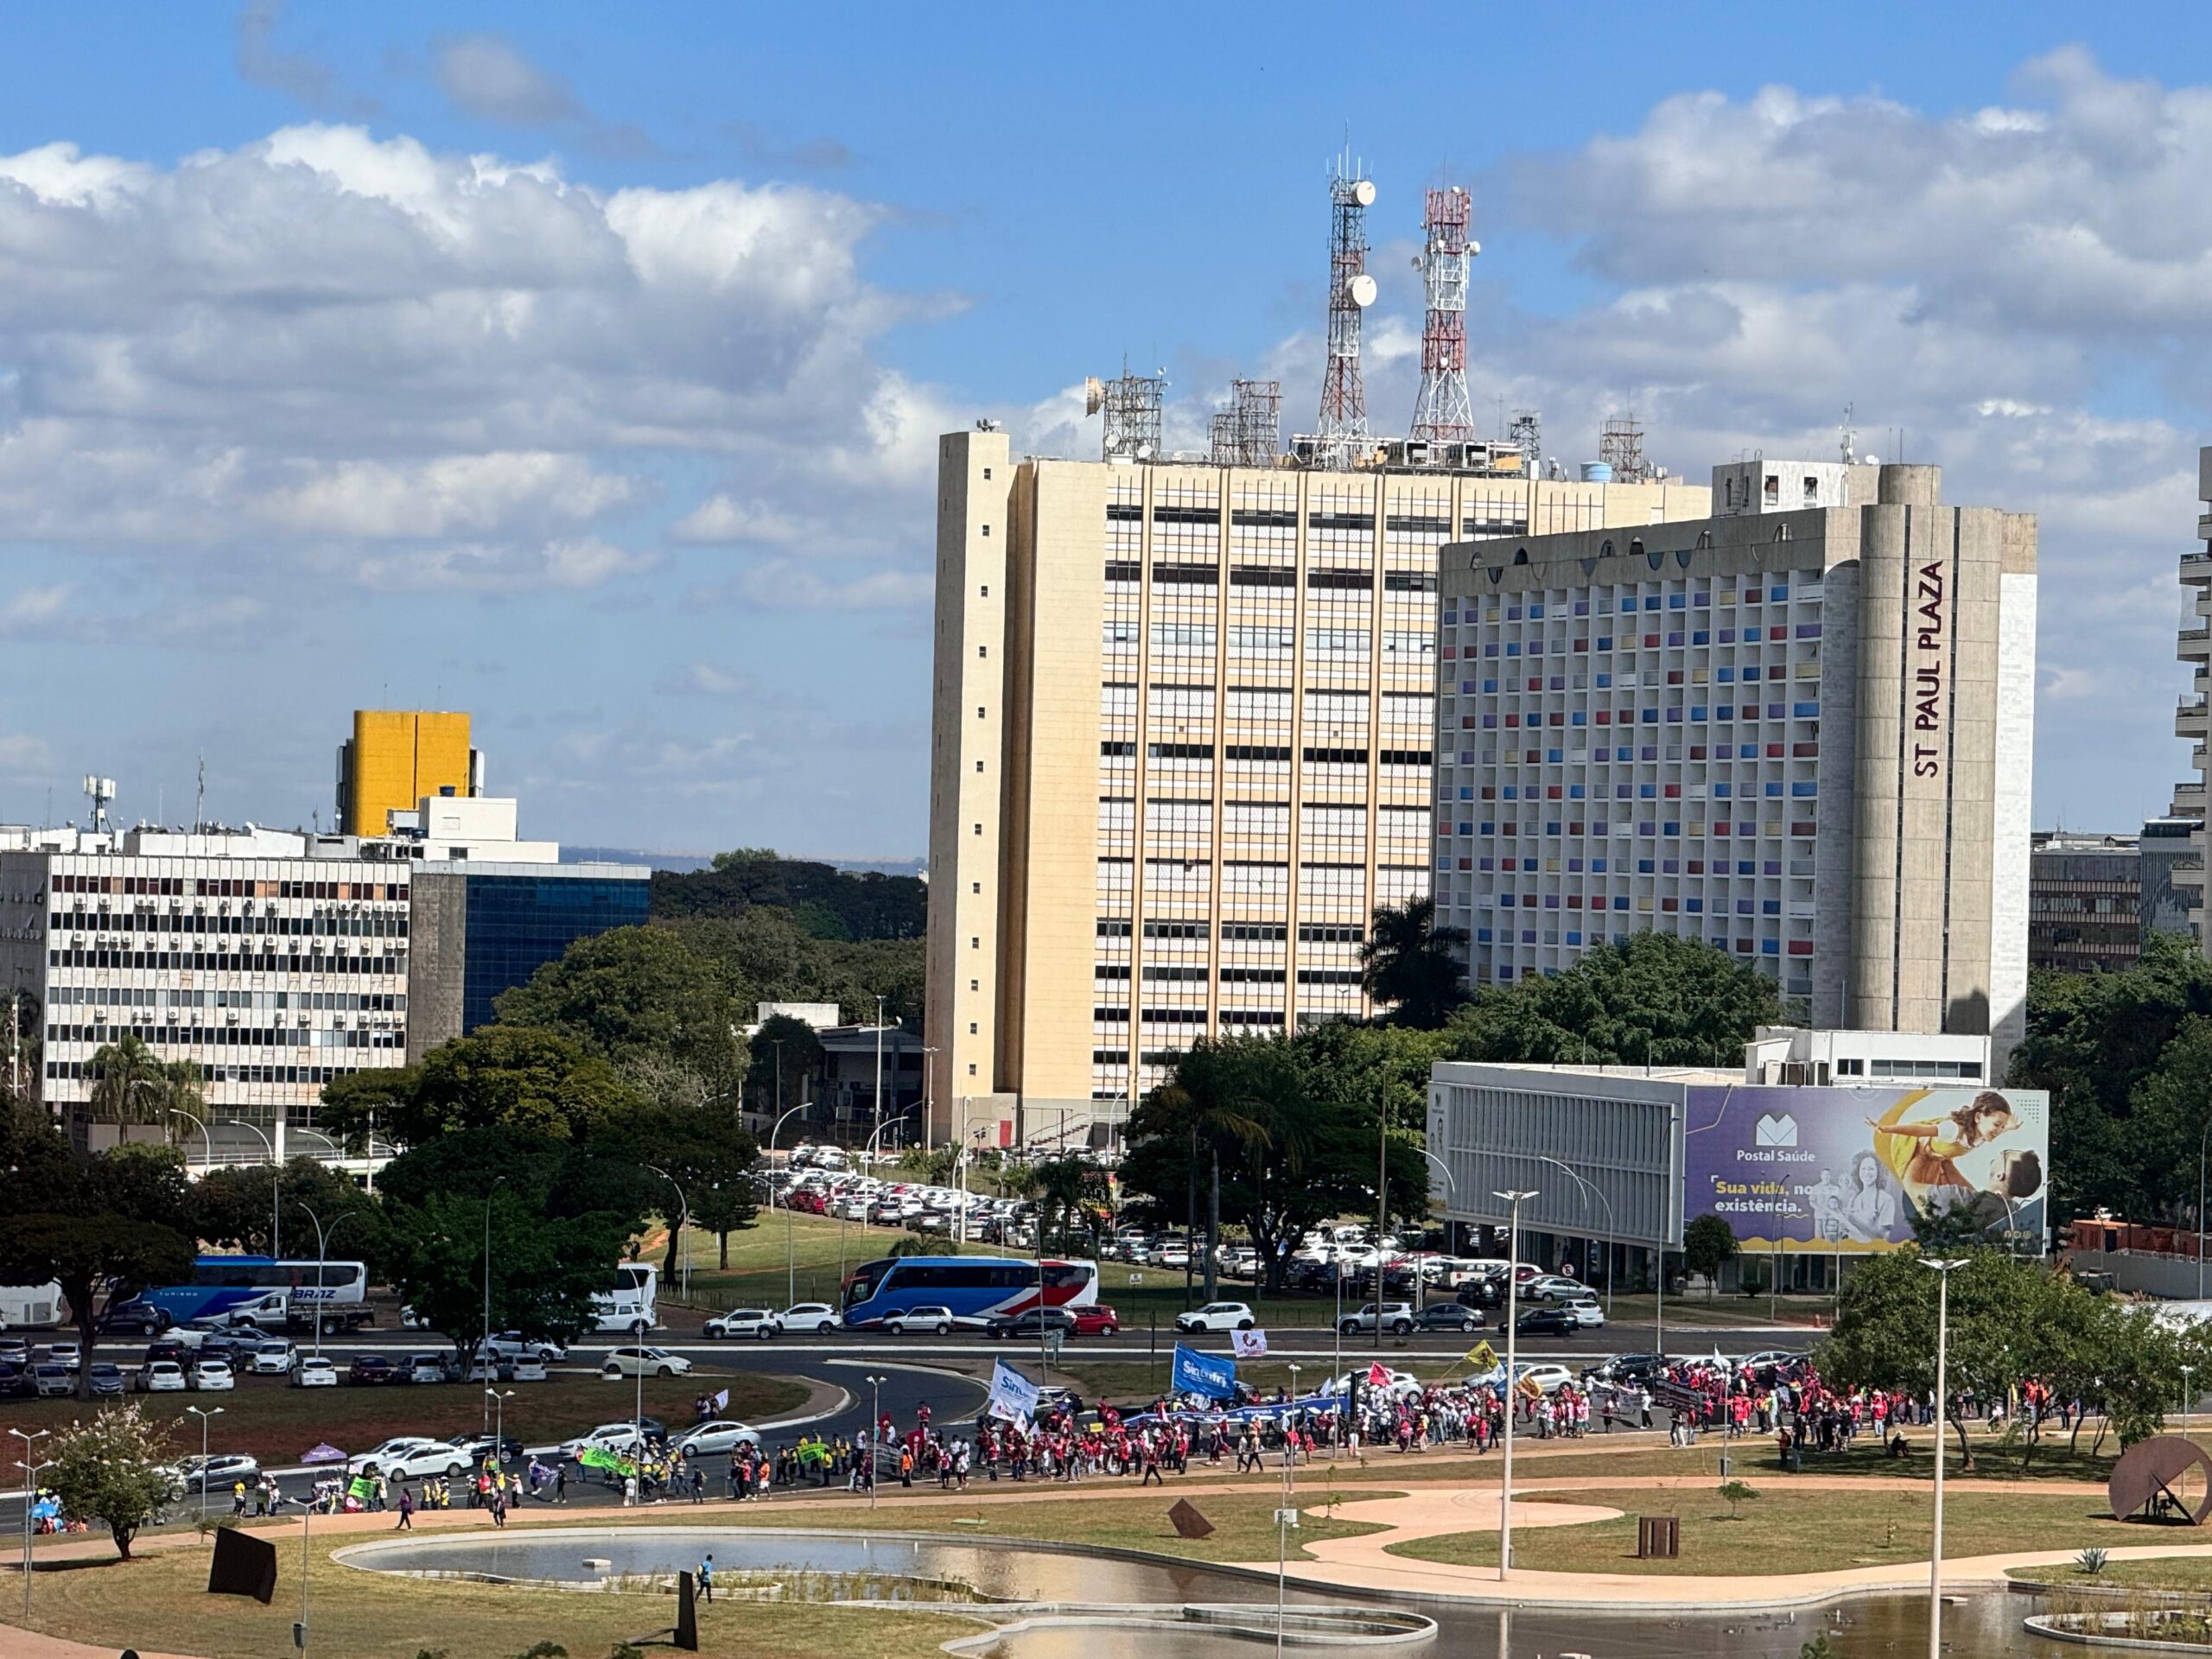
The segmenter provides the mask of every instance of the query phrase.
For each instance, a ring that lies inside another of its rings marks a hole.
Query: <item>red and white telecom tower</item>
[[[1473,437],[1471,410],[1465,377],[1465,312],[1470,261],[1478,246],[1468,238],[1471,205],[1467,191],[1457,186],[1426,192],[1426,251],[1414,262],[1424,273],[1427,302],[1421,358],[1421,378],[1410,431],[1410,438],[1434,444],[1468,441]]]
[[[1315,460],[1327,467],[1347,468],[1369,437],[1360,362],[1361,313],[1376,298],[1376,280],[1366,271],[1365,211],[1375,200],[1375,185],[1356,167],[1341,159],[1330,181],[1332,209],[1327,363],[1321,395]]]

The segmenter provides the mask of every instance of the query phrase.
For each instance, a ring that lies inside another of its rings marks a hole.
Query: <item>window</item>
[[[978,645],[978,658],[988,658],[988,646],[984,645]]]
[[[978,720],[986,718],[985,712],[985,708],[979,706],[976,712]]]
[[[980,939],[979,936],[971,937],[971,949],[980,948]]]
[[[974,1063],[970,1063],[968,1066],[968,1075],[972,1077],[977,1075],[977,1065]]]
[[[988,598],[989,590],[987,583],[980,587],[980,597]]]
[[[990,535],[990,525],[986,522],[982,527],[982,535],[987,539]]]
[[[969,1026],[969,1034],[974,1035],[978,1034],[978,1026],[976,1022],[970,1021]]]
[[[982,833],[982,826],[980,823],[974,823],[972,833],[976,836],[980,836]]]
[[[982,772],[984,768],[984,764],[982,760],[979,760],[975,762],[975,772],[979,774]]]
[[[982,471],[982,477],[987,482],[992,479],[992,468],[987,466]]]

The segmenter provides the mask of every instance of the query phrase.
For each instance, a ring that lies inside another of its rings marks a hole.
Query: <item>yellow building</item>
[[[386,833],[391,811],[414,811],[423,798],[448,791],[463,797],[481,792],[481,758],[471,747],[470,717],[467,713],[387,710],[355,710],[353,736],[338,751],[338,827],[340,834],[378,836]]]
[[[1003,433],[950,434],[940,441],[926,1036],[937,1134],[1049,1147],[1110,1141],[1135,1103],[1199,1036],[1284,1029],[1370,1011],[1360,985],[1360,950],[1373,909],[1429,891],[1439,548],[1467,538],[1645,524],[1707,513],[1712,492],[1674,479],[1621,483],[1380,466],[1355,471],[1015,459]]]

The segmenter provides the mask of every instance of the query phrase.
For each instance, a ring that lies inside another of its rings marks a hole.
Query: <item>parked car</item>
[[[416,1435],[391,1438],[370,1452],[348,1459],[346,1466],[349,1475],[380,1474],[389,1480],[404,1480],[428,1475],[442,1475],[454,1478],[465,1473],[471,1465],[469,1457],[448,1442]]]
[[[940,1305],[925,1305],[888,1313],[882,1321],[883,1329],[891,1334],[904,1335],[912,1331],[928,1331],[941,1337],[950,1335],[955,1327],[955,1319],[950,1308]]]
[[[1075,1314],[1063,1307],[1031,1308],[1014,1314],[993,1317],[983,1325],[983,1334],[993,1339],[1035,1339],[1042,1333],[1057,1333],[1063,1337],[1077,1333],[1079,1328]]]
[[[509,1380],[515,1382],[543,1382],[548,1379],[549,1368],[543,1360],[533,1355],[524,1355],[512,1361],[506,1369]]]
[[[229,1391],[235,1388],[235,1375],[228,1361],[202,1359],[194,1363],[190,1373],[191,1387],[197,1391]]]
[[[610,1350],[602,1363],[602,1373],[620,1376],[656,1376],[664,1377],[689,1374],[693,1368],[690,1359],[657,1347],[623,1346]]]
[[[684,1433],[677,1442],[677,1451],[695,1457],[731,1452],[740,1445],[759,1446],[761,1439],[757,1432],[743,1423],[731,1421],[717,1420],[701,1424]]]
[[[353,1385],[386,1384],[395,1381],[398,1372],[390,1357],[378,1353],[356,1353],[348,1365],[347,1381]]]
[[[48,1362],[40,1362],[30,1368],[34,1391],[37,1397],[67,1397],[75,1391],[75,1379],[68,1367]]]
[[[1517,1336],[1543,1335],[1571,1336],[1581,1328],[1580,1321],[1573,1312],[1563,1306],[1539,1306],[1521,1310],[1513,1328]]]
[[[1257,1322],[1250,1306],[1241,1302],[1217,1301],[1178,1314],[1174,1328],[1184,1333],[1211,1332],[1254,1329]]]
[[[0,1361],[5,1361],[20,1365],[28,1365],[30,1362],[30,1345],[26,1338],[0,1336]]]
[[[171,1360],[149,1360],[139,1368],[137,1382],[138,1390],[144,1393],[186,1391],[190,1383],[181,1363]]]
[[[1610,1357],[1584,1374],[1604,1382],[1618,1383],[1640,1382],[1662,1375],[1668,1362],[1663,1355],[1649,1352],[1634,1352]]]
[[[1408,1335],[1414,1329],[1415,1312],[1409,1303],[1382,1303],[1379,1316],[1376,1303],[1368,1303],[1355,1313],[1344,1315],[1338,1322],[1338,1330],[1343,1334],[1349,1335],[1376,1332],[1379,1328],[1395,1335]]]
[[[419,1352],[404,1357],[398,1368],[403,1380],[411,1383],[429,1384],[442,1383],[455,1380],[458,1375],[458,1369],[450,1355],[442,1352]]]
[[[111,1336],[133,1335],[157,1336],[172,1323],[168,1315],[153,1305],[134,1300],[107,1310],[100,1324],[102,1333]]]
[[[326,1357],[310,1356],[302,1358],[291,1375],[290,1382],[293,1387],[308,1388],[334,1387],[340,1383],[340,1376],[334,1362]]]
[[[1561,1303],[1591,1294],[1590,1287],[1575,1280],[1555,1274],[1539,1274],[1521,1284],[1518,1290],[1518,1298],[1524,1303],[1533,1300]]]
[[[480,1350],[487,1349],[503,1360],[525,1355],[533,1355],[549,1363],[564,1362],[569,1356],[565,1344],[551,1338],[525,1336],[519,1332],[505,1332],[494,1335],[480,1345]]]
[[[125,1380],[119,1368],[111,1362],[94,1362],[90,1369],[89,1380],[91,1393],[94,1398],[119,1397],[125,1392]]]
[[[41,1362],[61,1365],[73,1371],[80,1369],[83,1360],[82,1344],[75,1341],[57,1341],[42,1347],[38,1357]]]
[[[0,1359],[0,1398],[26,1396],[35,1393],[35,1385],[29,1367],[11,1359]]]
[[[298,1353],[289,1341],[273,1338],[263,1340],[255,1346],[249,1368],[255,1375],[288,1375],[298,1362]]]
[[[779,1315],[781,1329],[785,1332],[811,1332],[817,1334],[829,1334],[841,1328],[843,1322],[838,1310],[830,1305],[819,1303],[796,1304]]]
[[[1479,1310],[1458,1302],[1432,1304],[1421,1311],[1415,1320],[1416,1328],[1424,1331],[1443,1331],[1470,1332],[1483,1329],[1484,1323],[1484,1316]]]
[[[781,1333],[779,1316],[772,1309],[751,1307],[734,1309],[705,1321],[702,1335],[711,1340],[741,1338],[770,1339]]]

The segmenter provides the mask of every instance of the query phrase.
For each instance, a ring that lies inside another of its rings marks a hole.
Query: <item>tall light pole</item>
[[[1283,1651],[1286,1592],[1287,1531],[1295,1522],[1294,1484],[1296,1446],[1288,1421],[1284,1426],[1285,1446],[1283,1494],[1276,1518],[1278,1525],[1278,1590],[1275,1651],[1279,1656]],[[1291,1394],[1294,1405],[1298,1397],[1298,1376],[1300,1367],[1294,1362],[1288,1366],[1292,1376]]]
[[[1425,1147],[1416,1148],[1444,1177],[1447,1185],[1447,1206],[1456,1204],[1456,1179],[1449,1167],[1443,1160]],[[1419,1296],[1420,1303],[1425,1306],[1426,1300],[1426,1281],[1421,1279],[1417,1271],[1416,1279],[1421,1287]],[[1378,1325],[1381,1319],[1378,1302]],[[1447,1227],[1447,1245],[1449,1241]]]
[[[1947,1420],[1948,1284],[1951,1271],[1967,1264],[1964,1258],[1923,1260],[1922,1265],[1939,1274],[1939,1296],[1936,1392],[1936,1451],[1933,1505],[1933,1545],[1931,1554],[1929,1649],[1929,1659],[1941,1659],[1942,1580],[1943,1541],[1944,1444]]]
[[[1378,1102],[1378,1167],[1374,1291],[1376,1351],[1378,1356],[1383,1351],[1383,1308],[1386,1299],[1387,1150],[1390,1111],[1387,1090]]]
[[[869,1506],[871,1512],[875,1509],[882,1440],[880,1430],[880,1387],[885,1379],[881,1375],[871,1374],[864,1377],[872,1388],[872,1413],[868,1431],[870,1450],[868,1472]]]
[[[514,1391],[511,1389],[502,1392],[486,1387],[485,1393],[494,1403],[495,1414],[494,1426],[493,1457],[495,1463],[504,1463],[504,1400],[514,1396]]]
[[[1596,1196],[1604,1210],[1609,1231],[1618,1230],[1609,1200],[1603,1191],[1559,1159],[1537,1154],[1535,1160],[1558,1168],[1577,1182],[1580,1195],[1586,1206],[1589,1197]],[[1609,1260],[1606,1294],[1606,1314],[1609,1321],[1611,1316],[1613,1280]]]
[[[923,1090],[922,1112],[925,1120],[925,1158],[934,1152],[933,1116],[933,1070],[931,1058],[940,1050],[938,1046],[926,1045],[921,1048]]]
[[[1674,1153],[1677,1117],[1676,1109],[1669,1107],[1667,1138],[1664,1149],[1666,1170],[1662,1189],[1656,1253],[1654,1339],[1653,1349],[1663,1363],[1665,1352],[1663,1337],[1664,1260],[1669,1221],[1673,1213],[1673,1206],[1678,1189],[1675,1185]]]
[[[302,1520],[302,1544],[301,1573],[301,1608],[295,1643],[297,1653],[304,1659],[308,1652],[308,1617],[311,1518],[313,1511],[312,1500],[307,1497],[289,1499],[300,1506]]]
[[[327,1231],[317,1212],[303,1202],[295,1201],[315,1225],[318,1243],[318,1256],[314,1343],[314,1354],[319,1358],[324,1302],[327,1293],[327,1232],[335,1230],[354,1218],[352,1213],[342,1215]]]
[[[32,1611],[33,1535],[32,1511],[35,1506],[38,1471],[51,1465],[51,1460],[37,1460],[32,1453],[35,1441],[48,1438],[49,1431],[27,1432],[11,1427],[8,1432],[22,1442],[22,1456],[16,1464],[25,1474],[24,1522],[22,1574],[23,1583],[23,1615],[27,1624]]]
[[[791,1185],[788,1163],[785,1169],[786,1179],[783,1191],[783,1199],[786,1219],[787,1269],[787,1309],[795,1303],[795,1248],[791,1223]],[[781,1126],[791,1116],[804,1110],[808,1103],[804,1102],[781,1113],[772,1124],[769,1150],[772,1162]],[[778,1050],[779,1077],[780,1064],[780,1041],[775,1045]],[[780,1095],[780,1084],[779,1081],[779,1101]]]
[[[2205,1211],[2206,1193],[2206,1159],[2208,1138],[2212,1138],[2212,1116],[2209,1116],[2200,1137],[2200,1163],[2199,1200],[2197,1207],[2197,1300],[2203,1300],[2206,1294],[2205,1261],[2206,1223]]]
[[[688,1227],[689,1217],[688,1200],[680,1185],[667,1170],[657,1165],[645,1164],[641,1166],[658,1174],[670,1184],[679,1199],[680,1212],[676,1230],[679,1239]],[[689,1287],[689,1253],[685,1251],[679,1267],[683,1294],[688,1300]]]
[[[202,1446],[201,1462],[198,1471],[200,1489],[200,1511],[204,1517],[207,1492],[207,1467],[209,1447],[209,1420],[214,1415],[223,1414],[224,1408],[219,1407],[204,1409],[195,1406],[187,1406],[186,1410],[201,1420]]]
[[[2190,1379],[2195,1367],[2183,1363],[2180,1368],[2183,1380],[2182,1407],[2183,1433],[2185,1438],[2188,1433],[2189,1421],[2193,1399],[2190,1384]]]
[[[170,1107],[164,1109],[169,1114],[186,1118],[198,1128],[203,1139],[206,1160],[203,1170],[213,1166],[212,1137],[204,1121],[192,1113],[182,1109]]]
[[[885,995],[878,995],[875,999],[877,1006],[874,1030],[875,1043],[874,1058],[874,1103],[875,1135],[880,1136],[883,1127],[882,1065],[882,1043]]]
[[[1518,1386],[1517,1357],[1518,1211],[1522,1201],[1539,1196],[1535,1190],[1513,1190],[1496,1192],[1492,1195],[1510,1205],[1510,1222],[1506,1317],[1507,1347],[1499,1540],[1499,1578],[1502,1582],[1509,1576],[1511,1564],[1511,1533],[1510,1513],[1514,1421]]]
[[[491,1332],[491,1228],[492,1198],[500,1186],[507,1183],[507,1177],[503,1174],[495,1179],[487,1189],[484,1199],[483,1228],[483,1282],[482,1321],[477,1352],[480,1357],[488,1357]],[[487,1409],[483,1415],[484,1425],[488,1430],[489,1413]]]
[[[232,1118],[226,1121],[231,1125],[247,1128],[263,1141],[272,1171],[272,1229],[270,1254],[272,1259],[281,1259],[281,1228],[279,1216],[280,1205],[281,1169],[274,1152],[273,1142],[268,1134],[257,1125],[245,1120]]]

